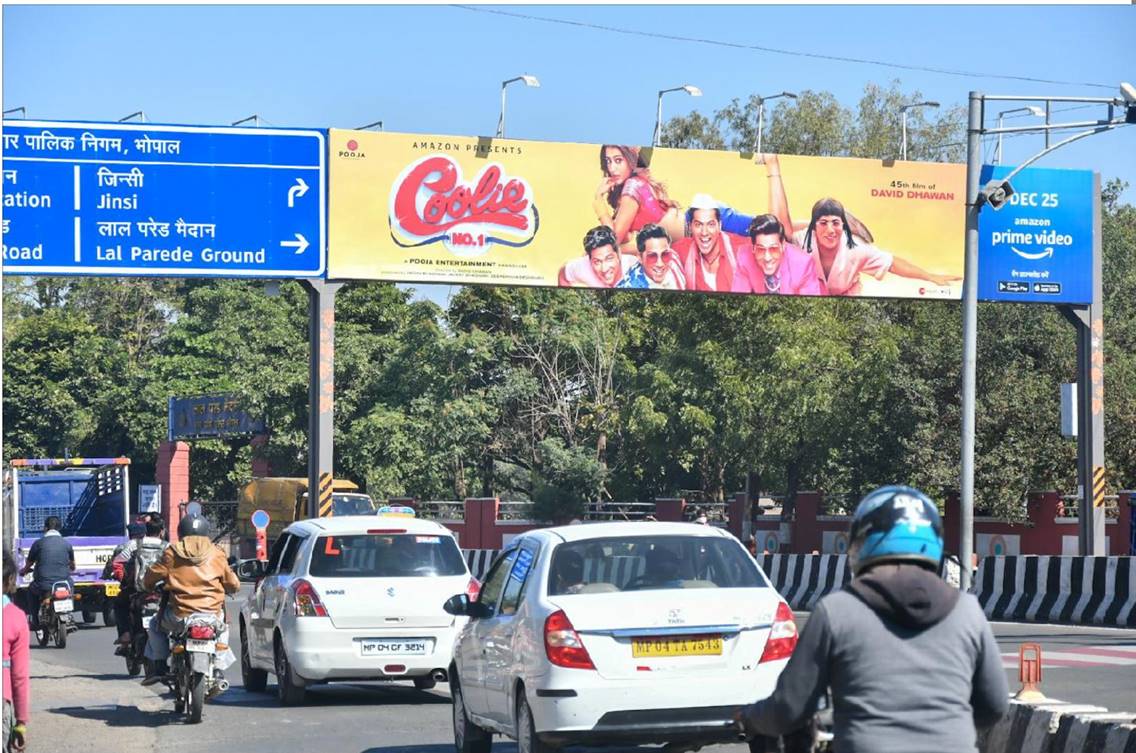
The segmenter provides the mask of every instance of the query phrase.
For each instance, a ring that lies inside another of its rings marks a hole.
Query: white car
[[[302,703],[307,685],[332,681],[413,680],[416,688],[427,689],[446,678],[454,640],[467,619],[447,614],[442,607],[447,597],[459,591],[476,597],[478,582],[471,575],[451,531],[433,522],[409,518],[368,515],[308,519],[289,525],[275,543],[266,565],[248,560],[239,567],[243,577],[260,576],[252,594],[242,606],[239,623],[242,676],[247,691],[264,691],[268,673],[275,672],[278,698],[283,705]]]
[[[445,604],[448,612],[471,617],[459,635],[449,673],[456,747],[460,753],[489,753],[493,733],[516,739],[520,753],[544,753],[568,745],[669,743],[688,750],[704,744],[740,740],[731,715],[738,706],[769,696],[798,639],[791,610],[740,543],[726,532],[712,527],[684,523],[630,522],[574,525],[526,532],[512,541],[488,572],[477,599],[458,593]]]

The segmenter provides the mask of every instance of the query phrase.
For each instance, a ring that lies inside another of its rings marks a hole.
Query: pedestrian
[[[30,688],[29,657],[30,647],[28,622],[24,612],[10,600],[16,589],[17,566],[11,553],[5,548],[2,558],[3,595],[2,599],[3,633],[3,741],[5,753],[21,753],[26,747],[26,725],[28,720],[30,700],[29,694]]]
[[[977,599],[950,587],[938,574],[943,554],[942,522],[934,503],[918,490],[903,486],[887,486],[871,492],[859,503],[851,525],[848,557],[855,576],[848,586],[819,600],[771,696],[734,714],[749,735],[783,736],[810,725],[820,699],[832,688],[835,747],[843,753],[975,753],[977,729],[992,726],[1008,709],[1008,689],[1000,651]]]

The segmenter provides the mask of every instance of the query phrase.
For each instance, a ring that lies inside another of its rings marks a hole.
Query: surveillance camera
[[[1120,83],[1120,90],[1125,102],[1129,105],[1136,105],[1136,88],[1131,83],[1125,82]]]
[[[995,179],[986,185],[980,193],[981,197],[995,210],[1000,210],[1014,192],[1014,190],[1009,181]]]

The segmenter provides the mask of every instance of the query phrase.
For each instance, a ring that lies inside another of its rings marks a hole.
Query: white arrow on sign
[[[1047,247],[1044,251],[1034,254],[1023,252],[1011,245],[1011,250],[1016,254],[1023,258],[1031,260],[1037,260],[1053,256],[1055,250],[1051,247]]]
[[[294,201],[296,197],[303,197],[307,192],[309,187],[303,179],[298,177],[296,179],[297,185],[290,187],[288,194],[288,205],[290,208],[294,207]]]
[[[302,234],[296,233],[295,235],[296,241],[281,241],[279,246],[286,247],[292,247],[296,248],[295,254],[302,254],[310,244]]]

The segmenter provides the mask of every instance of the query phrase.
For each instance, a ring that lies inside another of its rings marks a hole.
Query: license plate
[[[57,613],[68,613],[74,611],[74,604],[72,599],[65,599],[63,600],[57,600],[53,602],[54,610]]]
[[[214,642],[207,640],[200,640],[188,639],[186,642],[186,650],[192,652],[198,652],[212,654],[216,651]]]
[[[116,583],[109,583],[105,585],[105,595],[108,597],[117,597],[120,592],[120,584]]]
[[[361,652],[363,656],[426,655],[428,651],[428,641],[420,639],[365,639],[360,642],[361,646]]]
[[[702,656],[721,655],[723,643],[721,636],[715,635],[697,635],[693,636],[646,638],[632,639],[632,656],[637,657]]]

